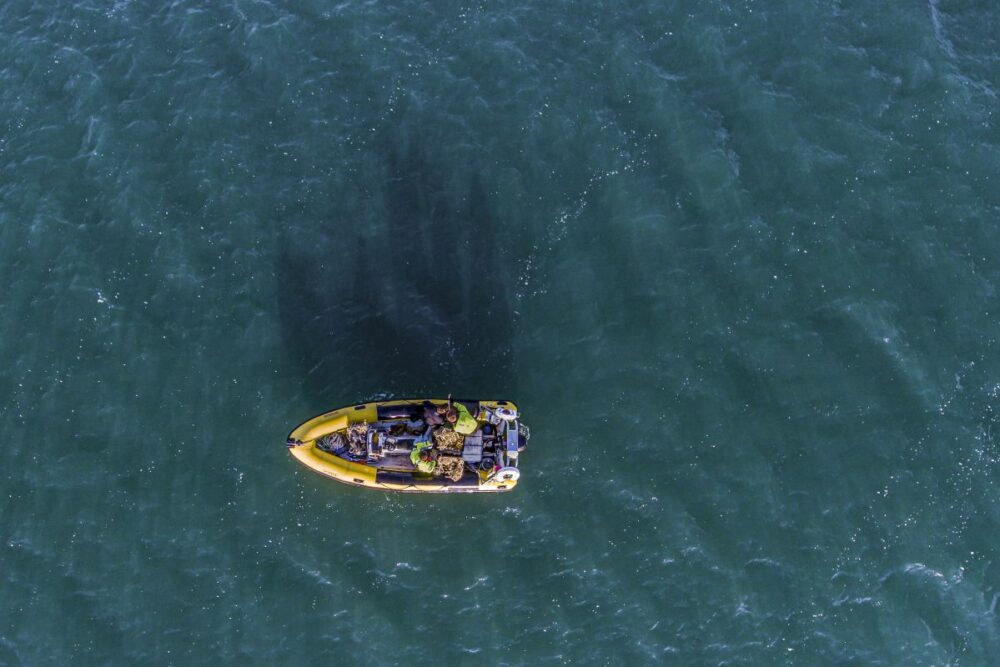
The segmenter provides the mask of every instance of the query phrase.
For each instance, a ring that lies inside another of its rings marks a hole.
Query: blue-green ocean
[[[0,665],[473,665],[986,666],[1000,664],[1000,10],[991,0],[590,1],[4,0],[0,5]],[[283,445],[291,427],[325,410],[366,400],[446,394],[515,400],[532,432],[517,489],[505,495],[395,495],[344,486],[297,465]]]

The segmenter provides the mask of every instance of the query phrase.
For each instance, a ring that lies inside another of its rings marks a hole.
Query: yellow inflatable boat
[[[389,491],[439,493],[507,492],[517,485],[520,475],[518,462],[529,436],[528,428],[520,422],[517,406],[507,400],[401,399],[380,401],[342,407],[310,419],[291,431],[286,443],[291,453],[300,463],[321,474],[351,485]]]

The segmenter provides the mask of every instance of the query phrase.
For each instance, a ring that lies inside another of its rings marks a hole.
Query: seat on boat
[[[482,429],[477,429],[472,435],[466,436],[464,442],[462,450],[462,456],[463,460],[469,463],[477,464],[482,460],[483,450],[483,434]]]

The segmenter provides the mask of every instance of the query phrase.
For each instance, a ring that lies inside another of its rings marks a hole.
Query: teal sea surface
[[[988,666],[1000,664],[1000,6],[990,0],[518,2],[259,0],[3,0],[0,24],[0,665],[673,665]],[[319,412],[368,399],[448,395],[516,400],[532,433],[517,489],[497,496],[394,495],[343,486],[300,467],[283,447],[289,429]]]

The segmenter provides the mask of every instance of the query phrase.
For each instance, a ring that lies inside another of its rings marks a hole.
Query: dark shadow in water
[[[361,229],[346,210],[329,223],[327,236],[315,239],[288,239],[278,254],[277,274],[283,332],[287,351],[298,367],[309,395],[330,406],[381,396],[455,395],[465,397],[507,397],[511,390],[511,344],[513,307],[506,286],[512,277],[504,275],[504,252],[499,224],[478,173],[449,174],[452,183],[466,181],[458,196],[447,191],[445,174],[438,172],[419,148],[392,149],[385,152],[383,183],[369,183],[374,207],[381,203],[386,219]]]

